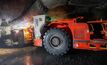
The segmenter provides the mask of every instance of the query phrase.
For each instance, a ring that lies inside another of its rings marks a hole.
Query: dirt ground
[[[55,56],[51,55],[44,50],[46,49],[40,48],[36,48],[35,50],[35,47],[25,47],[27,48],[15,49],[11,49],[5,50],[7,49],[2,49],[2,51],[4,50],[6,51],[2,53],[3,55],[5,54],[9,54],[1,57],[0,58],[0,65],[107,65],[107,53],[106,51],[102,51],[98,52],[85,50],[74,50],[74,52],[72,51],[67,54],[63,56]],[[10,51],[11,51],[11,53],[7,52]],[[1,53],[1,50],[0,52]]]
[[[23,52],[27,52],[32,50],[35,49],[36,49],[36,47],[30,48],[32,47],[27,47],[23,48],[0,48],[0,56],[7,55],[9,55],[13,53]]]

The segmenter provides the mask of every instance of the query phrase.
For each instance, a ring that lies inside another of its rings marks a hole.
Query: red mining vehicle
[[[84,18],[83,17],[79,17],[70,19],[60,19],[48,22],[47,21],[46,22],[47,18],[45,15],[41,15],[37,16],[34,16],[34,36],[35,34],[34,45],[37,46],[43,46],[46,50],[48,52],[51,54],[56,55],[62,55],[66,53],[67,53],[67,50],[68,52],[70,48],[80,49],[91,50],[107,50],[107,20],[103,20],[91,21],[84,21]],[[51,19],[51,18],[48,17],[48,19],[52,20]]]

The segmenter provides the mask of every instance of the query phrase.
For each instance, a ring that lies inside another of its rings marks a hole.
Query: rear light
[[[42,46],[42,39],[38,38],[39,39],[34,39],[34,46]]]
[[[72,46],[75,48],[78,48],[79,47],[78,43],[76,43]]]

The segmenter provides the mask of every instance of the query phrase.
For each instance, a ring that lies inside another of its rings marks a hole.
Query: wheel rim
[[[61,42],[60,38],[55,36],[53,37],[51,37],[50,40],[50,44],[52,47],[56,47],[60,46]]]

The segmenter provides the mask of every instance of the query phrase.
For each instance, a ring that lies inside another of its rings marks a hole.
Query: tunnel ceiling
[[[62,5],[67,5],[67,4],[75,6],[84,6],[88,7],[93,5],[94,6],[98,6],[99,8],[99,6],[103,7],[107,6],[106,4],[105,4],[107,0],[0,0],[0,19],[6,19],[7,21],[11,21],[18,18],[18,17],[23,16],[24,12],[28,11],[30,9],[35,9],[35,10],[43,12],[44,10],[45,9],[41,7],[44,6],[48,9],[49,9]],[[42,6],[41,3],[38,3],[38,1],[41,1],[42,2]]]

